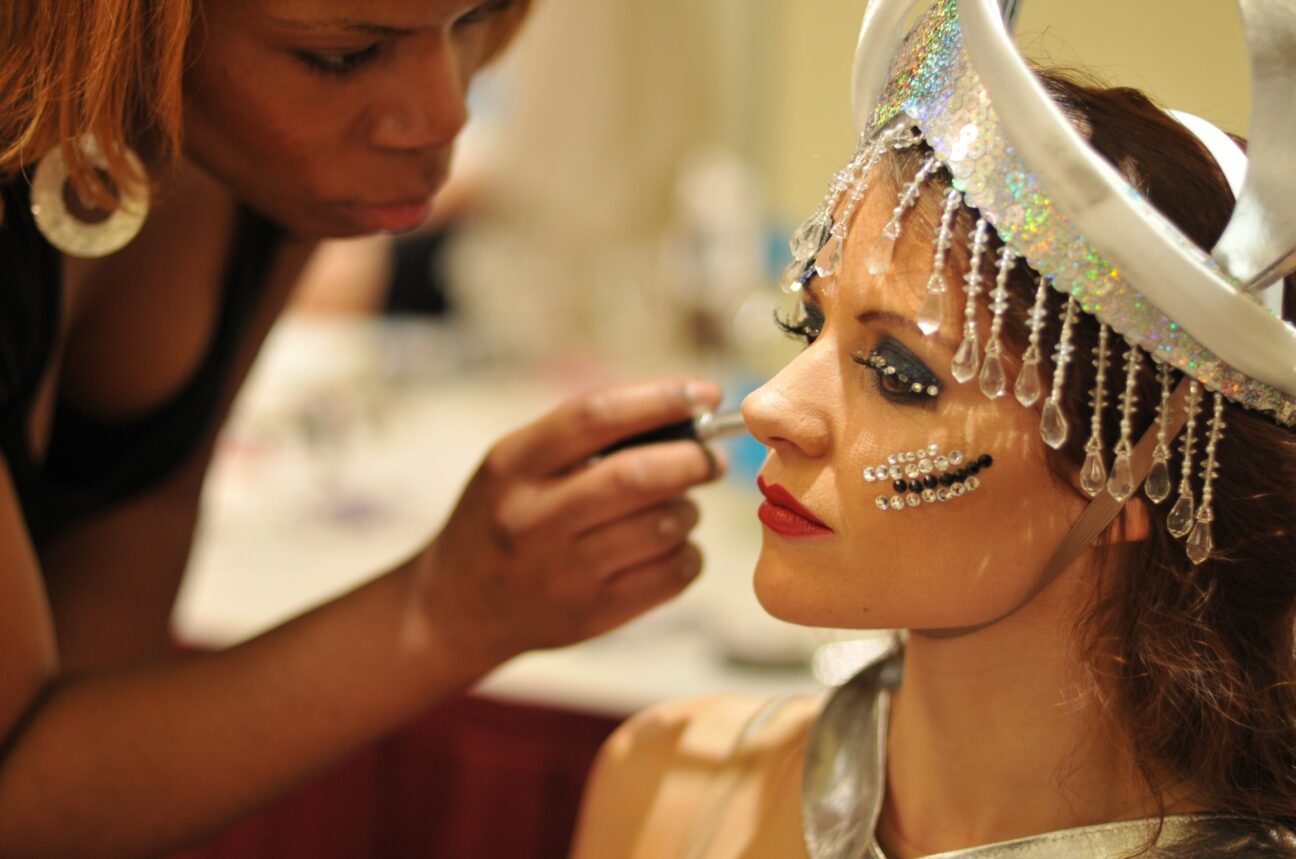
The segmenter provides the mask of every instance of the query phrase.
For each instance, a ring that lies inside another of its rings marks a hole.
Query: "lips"
[[[427,219],[431,205],[431,196],[403,201],[378,204],[354,204],[348,207],[355,217],[363,226],[372,231],[400,232],[416,228]]]
[[[764,525],[782,536],[793,537],[821,536],[832,533],[833,530],[797,501],[791,493],[779,484],[765,482],[763,478],[758,476],[757,485],[765,499],[758,509],[758,516]]]

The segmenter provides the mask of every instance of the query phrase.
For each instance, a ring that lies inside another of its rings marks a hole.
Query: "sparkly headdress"
[[[1283,427],[1296,427],[1296,330],[1281,320],[1282,275],[1296,266],[1296,158],[1290,150],[1296,135],[1296,57],[1296,12],[1275,1],[1248,0],[1241,5],[1251,53],[1256,118],[1251,126],[1250,159],[1232,219],[1212,254],[1203,253],[1086,143],[1013,47],[1005,18],[1016,4],[989,0],[937,0],[906,36],[904,22],[921,0],[873,0],[867,11],[856,58],[854,102],[862,142],[848,165],[833,178],[827,198],[793,237],[785,285],[794,291],[814,276],[829,277],[838,269],[851,218],[877,165],[889,151],[926,143],[931,152],[900,190],[892,215],[868,251],[865,264],[874,276],[887,271],[906,216],[933,175],[943,170],[949,177],[933,251],[933,271],[916,321],[926,335],[939,329],[955,213],[963,205],[974,211],[962,339],[950,371],[961,382],[976,380],[987,398],[1012,393],[1026,407],[1040,402],[1048,289],[1068,295],[1054,347],[1052,383],[1042,408],[1041,435],[1050,446],[1060,449],[1072,432],[1060,407],[1079,314],[1090,314],[1100,322],[1090,425],[1081,488],[1107,508],[1088,518],[1105,526],[1146,477],[1145,493],[1156,504],[1173,494],[1169,445],[1183,428],[1183,463],[1167,527],[1176,537],[1186,537],[1189,557],[1198,564],[1211,554],[1212,491],[1226,399],[1267,416]],[[1027,319],[1030,340],[1015,380],[1009,381],[1000,355],[1009,275],[1020,264],[1038,274],[1038,294]],[[1137,381],[1143,361],[1155,364],[1161,384],[1155,433],[1141,442],[1132,436]],[[1228,172],[1241,153],[1225,135],[1191,117],[1181,117]],[[1109,406],[1118,409],[1121,430],[1108,466],[1101,419]],[[1002,243],[993,261],[994,277],[981,274],[993,230]],[[978,308],[985,295],[992,320],[984,337],[978,329]],[[1201,499],[1195,501],[1191,481],[1196,456],[1202,479]],[[1206,427],[1197,426],[1207,393],[1212,397]],[[1111,353],[1118,337],[1126,345],[1122,360]],[[1107,388],[1112,380],[1124,383],[1113,398]],[[1175,370],[1183,381],[1172,389]]]

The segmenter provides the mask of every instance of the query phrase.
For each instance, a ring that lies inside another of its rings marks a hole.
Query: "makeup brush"
[[[704,411],[692,419],[655,428],[620,440],[600,451],[596,456],[605,456],[625,448],[661,442],[680,440],[695,440],[704,443],[715,439],[739,434],[746,431],[741,412],[736,410],[727,412]]]

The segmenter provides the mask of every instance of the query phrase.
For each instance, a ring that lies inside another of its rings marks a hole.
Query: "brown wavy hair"
[[[1076,637],[1094,690],[1161,809],[1167,790],[1188,788],[1194,801],[1211,808],[1261,819],[1283,832],[1296,830],[1296,433],[1229,402],[1224,409],[1226,428],[1218,449],[1219,474],[1213,485],[1215,551],[1205,563],[1195,567],[1165,525],[1170,499],[1155,507],[1141,493],[1128,503],[1143,506],[1149,531],[1145,540],[1115,541],[1098,553],[1099,575]],[[1198,140],[1136,89],[1101,87],[1072,72],[1036,70],[1046,88],[1096,149],[1199,247],[1209,250],[1222,234],[1235,202],[1220,168]],[[1078,475],[1088,431],[1094,372],[1091,360],[1074,360],[1068,369],[1061,403],[1072,431],[1063,449],[1046,451],[1054,480],[1079,494]],[[1026,317],[1034,302],[1036,275],[1020,265],[1009,280],[1010,308],[1002,330],[1015,364],[1027,346]],[[1134,434],[1136,440],[1153,425],[1160,388],[1155,368],[1145,359],[1138,379]],[[1081,313],[1074,330],[1075,356],[1090,356],[1098,343],[1098,322]],[[912,175],[929,150],[924,147],[889,158],[897,188]],[[932,231],[940,215],[940,194],[926,192],[911,215]],[[1056,341],[1066,296],[1051,289],[1044,347]],[[1119,435],[1118,416],[1110,394],[1104,420],[1105,449],[1110,451]],[[1115,373],[1109,375],[1109,393],[1124,385],[1120,346],[1112,350]],[[976,216],[964,207],[956,227],[965,248]],[[1296,319],[1296,284],[1288,277],[1283,317]],[[1182,453],[1176,443],[1170,465],[1173,485],[1177,487]],[[1194,498],[1201,499],[1200,473],[1193,475]],[[1050,355],[1040,367],[1045,381],[1051,378]],[[1195,472],[1199,472],[1203,445],[1199,431]],[[1111,527],[1126,528],[1129,518],[1122,515]]]

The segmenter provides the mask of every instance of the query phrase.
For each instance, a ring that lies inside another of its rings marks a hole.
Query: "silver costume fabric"
[[[899,646],[877,658],[832,694],[809,732],[803,774],[802,823],[810,859],[887,859],[874,836],[883,801],[886,769],[885,752],[891,690],[897,687],[903,670]],[[1198,814],[1167,816],[1155,848],[1139,855],[1148,859],[1202,859],[1218,857],[1296,857],[1296,845],[1254,820],[1226,815]],[[928,859],[1115,859],[1135,854],[1146,844],[1156,821],[1135,820],[1073,828],[992,844],[934,854]]]

